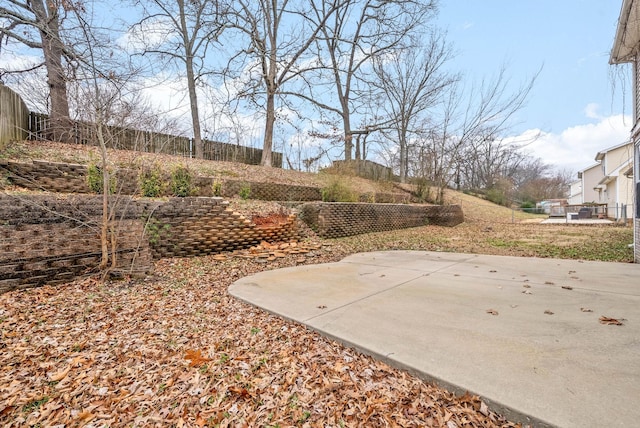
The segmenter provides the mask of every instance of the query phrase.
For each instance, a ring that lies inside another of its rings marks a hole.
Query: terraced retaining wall
[[[10,161],[0,159],[0,179],[4,176],[13,184],[30,189],[64,193],[90,193],[87,179],[88,169],[86,165],[41,161],[35,160],[30,163]],[[248,191],[250,199],[273,201],[322,201],[322,189],[317,187],[276,183],[261,183],[247,181],[198,176],[193,179],[194,191],[192,196],[219,196],[228,198],[241,194],[241,191]],[[138,172],[132,169],[121,168],[116,173],[116,193],[124,195],[139,195]],[[374,193],[359,196],[361,202],[375,201],[381,203],[410,203],[410,196],[392,193]],[[163,179],[166,184],[161,196],[170,196],[170,176]],[[214,195],[214,185],[218,181],[220,185],[218,194]]]
[[[0,194],[0,293],[15,289],[27,288],[45,284],[55,284],[69,281],[78,276],[95,270],[101,259],[100,220],[102,209],[102,198],[98,196],[76,195],[64,197],[45,195],[13,196]],[[126,197],[112,197],[110,201],[115,213],[117,237],[117,270],[127,273],[145,274],[152,270],[152,258],[194,256],[244,248],[266,241],[285,241],[297,238],[296,220],[294,215],[285,216],[276,223],[256,224],[229,209],[228,203],[220,198],[174,198],[164,201]]]
[[[441,206],[419,205],[385,204],[350,203],[306,203],[300,207],[302,219],[320,236],[324,238],[336,238],[366,233],[422,226],[429,224],[445,226],[454,226],[463,222],[464,218],[462,208],[458,205]]]

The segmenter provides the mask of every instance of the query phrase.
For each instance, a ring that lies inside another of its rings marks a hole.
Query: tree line
[[[212,121],[224,122],[229,136],[244,132],[238,115],[253,110],[262,123],[262,165],[270,167],[278,126],[291,126],[318,143],[297,161],[285,153],[289,168],[310,169],[324,160],[381,159],[395,170],[402,182],[414,181],[424,188],[436,188],[435,199],[442,203],[445,187],[499,193],[521,201],[563,196],[568,178],[522,150],[523,144],[505,138],[534,86],[537,72],[512,91],[507,68],[498,65],[494,76],[472,84],[450,64],[456,50],[436,23],[438,0],[123,0],[116,2],[74,0],[7,0],[0,5],[0,59],[30,52],[31,60],[15,60],[2,73],[5,81],[31,82],[29,98],[50,113],[52,140],[66,141],[71,117],[93,121],[103,132],[97,132],[102,149],[108,146],[107,124],[132,123],[162,132],[183,126],[169,114],[163,116],[141,92],[153,85],[163,86],[162,76],[179,76],[185,83],[190,115],[189,128],[181,130],[193,136],[196,157],[203,157],[203,134],[210,131]],[[203,110],[215,113],[203,119]]]

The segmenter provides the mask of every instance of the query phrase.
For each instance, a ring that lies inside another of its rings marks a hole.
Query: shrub
[[[485,195],[486,199],[496,204],[504,206],[508,206],[508,200],[506,194],[501,190],[496,188],[492,188],[487,190]]]
[[[239,191],[239,195],[241,198],[241,199],[245,200],[249,199],[249,198],[251,194],[251,188],[249,184],[248,183],[244,183],[241,187]]]
[[[158,165],[154,164],[151,168],[143,169],[139,177],[139,183],[141,190],[143,196],[150,197],[157,197],[161,195],[164,189],[165,185],[163,182],[162,171]]]
[[[87,169],[87,180],[90,191],[99,194],[103,194],[103,185],[104,179],[101,167],[94,163],[91,163]],[[114,194],[116,190],[116,178],[114,174],[110,172],[109,177],[109,193]]]
[[[356,192],[354,192],[340,177],[333,177],[328,185],[322,188],[322,200],[325,202],[357,202],[359,198]]]
[[[223,184],[221,180],[215,179],[212,184],[212,194],[217,197],[223,196],[222,195],[222,186]]]
[[[171,184],[172,192],[174,196],[182,197],[186,197],[191,195],[195,190],[192,184],[192,179],[193,179],[191,170],[184,166],[179,166],[174,168],[171,174]]]

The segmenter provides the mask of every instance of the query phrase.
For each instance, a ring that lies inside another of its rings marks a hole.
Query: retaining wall
[[[0,175],[6,176],[12,184],[31,189],[62,193],[90,193],[87,179],[88,169],[86,165],[52,162],[35,160],[29,163],[10,161],[0,159]],[[322,201],[322,190],[318,187],[273,183],[261,183],[226,179],[222,180],[212,177],[196,176],[193,181],[194,187],[193,196],[219,196],[229,198],[240,194],[242,189],[248,188],[250,199],[273,201]],[[140,195],[140,189],[137,170],[122,168],[116,171],[116,193],[123,195]],[[411,201],[409,195],[389,193],[374,193],[359,196],[362,202],[394,203],[407,203]],[[170,196],[170,176],[166,176],[163,181],[167,184],[161,196]],[[214,195],[213,187],[215,181],[220,181],[220,195]]]
[[[0,293],[15,289],[28,288],[44,284],[67,282],[80,275],[95,271],[101,259],[100,222],[102,210],[102,197],[82,195],[59,197],[48,195],[12,196],[0,194]],[[152,271],[152,258],[194,256],[244,248],[263,241],[285,241],[297,238],[296,218],[292,215],[277,223],[258,226],[228,208],[228,203],[220,198],[172,198],[166,201],[125,197],[110,197],[110,205],[115,213],[117,236],[117,271],[142,274]]]
[[[306,203],[300,207],[302,219],[320,236],[324,238],[336,238],[366,233],[383,231],[422,226],[429,224],[448,226],[454,226],[464,221],[462,209],[459,205],[442,206],[354,203]]]

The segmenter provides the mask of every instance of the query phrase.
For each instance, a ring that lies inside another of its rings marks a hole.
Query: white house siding
[[[581,203],[601,203],[601,193],[594,189],[598,186],[598,184],[604,177],[601,165],[599,163],[581,171],[582,179],[582,199]]]
[[[568,201],[568,205],[578,205],[582,204],[582,181],[578,180],[570,184],[570,189]]]

